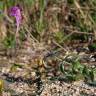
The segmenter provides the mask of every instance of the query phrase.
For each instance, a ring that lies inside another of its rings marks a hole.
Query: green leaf
[[[85,78],[84,77],[83,74],[76,74],[76,78],[75,76],[76,80],[80,80]]]
[[[90,46],[95,49],[96,49],[96,44],[94,43]]]
[[[20,39],[21,41],[25,40],[25,32],[24,31],[20,31]]]
[[[38,21],[36,23],[36,28],[38,32],[39,33],[43,32],[44,26],[45,28],[44,19],[44,11],[46,3],[46,0],[39,0],[40,10],[40,17]]]
[[[35,2],[35,0],[24,0],[25,4],[29,6],[34,4]]]
[[[46,4],[46,0],[39,0],[40,6],[40,11],[43,12]]]
[[[63,73],[65,73],[64,68],[64,64],[60,64],[60,71]]]
[[[22,68],[22,65],[15,63],[13,66],[20,68]]]
[[[5,0],[4,2],[6,7],[7,6],[9,8],[12,6],[14,6],[16,2],[13,1],[15,0]]]
[[[85,79],[85,81],[90,81],[91,80],[90,76],[90,72],[91,70],[85,66],[84,65],[83,72],[82,73]]]
[[[78,61],[76,61],[72,63],[72,68],[73,72],[79,73],[77,72],[82,73],[84,66]]]
[[[92,82],[93,80],[94,82],[94,73],[93,69],[89,72],[89,76]]]
[[[10,70],[14,72],[15,70],[16,72],[17,68],[22,68],[22,65],[18,64],[14,63],[16,64],[13,64]]]
[[[0,1],[0,18],[2,21],[3,17],[2,19],[3,16],[3,12],[2,14],[4,7],[4,3]]]
[[[44,26],[43,18],[42,20],[40,17],[39,21],[36,22],[36,27],[37,31],[39,34],[43,32]]]
[[[62,42],[64,38],[64,33],[60,31],[61,32],[56,32],[54,35],[55,39],[58,43],[62,43]]]
[[[74,0],[67,0],[69,4],[74,4]]]
[[[74,74],[67,74],[66,77],[69,81],[75,81],[76,79],[76,75]]]
[[[1,0],[0,3],[0,10],[2,10],[3,12],[4,4]]]
[[[16,43],[15,38],[13,35],[11,35],[7,36],[4,40],[3,43],[6,48],[14,48]]]

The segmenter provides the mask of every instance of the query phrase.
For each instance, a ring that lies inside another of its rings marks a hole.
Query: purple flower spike
[[[19,7],[17,6],[13,6],[15,7],[12,7],[10,11],[10,15],[15,17],[16,18],[16,22],[17,30],[19,28],[22,18],[21,11]]]

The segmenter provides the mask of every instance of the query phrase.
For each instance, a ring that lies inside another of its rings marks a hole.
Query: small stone
[[[2,73],[9,73],[10,69],[11,68],[2,68]]]

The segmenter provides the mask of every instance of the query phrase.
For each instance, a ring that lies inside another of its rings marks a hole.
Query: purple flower
[[[19,28],[22,18],[21,11],[19,7],[17,6],[13,6],[15,7],[12,7],[10,11],[10,15],[15,17],[16,21],[17,30]]]

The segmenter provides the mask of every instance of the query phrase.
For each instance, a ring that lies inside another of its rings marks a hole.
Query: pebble
[[[76,85],[76,82],[72,84],[70,84],[63,82],[61,87],[60,84],[57,82],[52,83],[50,84],[46,84],[44,89],[41,95],[42,96],[80,96],[81,94],[81,92],[83,92],[87,94],[89,94],[88,96],[90,96],[91,93],[92,94],[94,94],[92,96],[95,96],[96,94],[95,89],[96,91],[96,88],[88,86],[89,85],[84,84],[84,82],[83,81],[79,81],[79,83],[78,81]],[[46,94],[48,95],[45,95]]]

